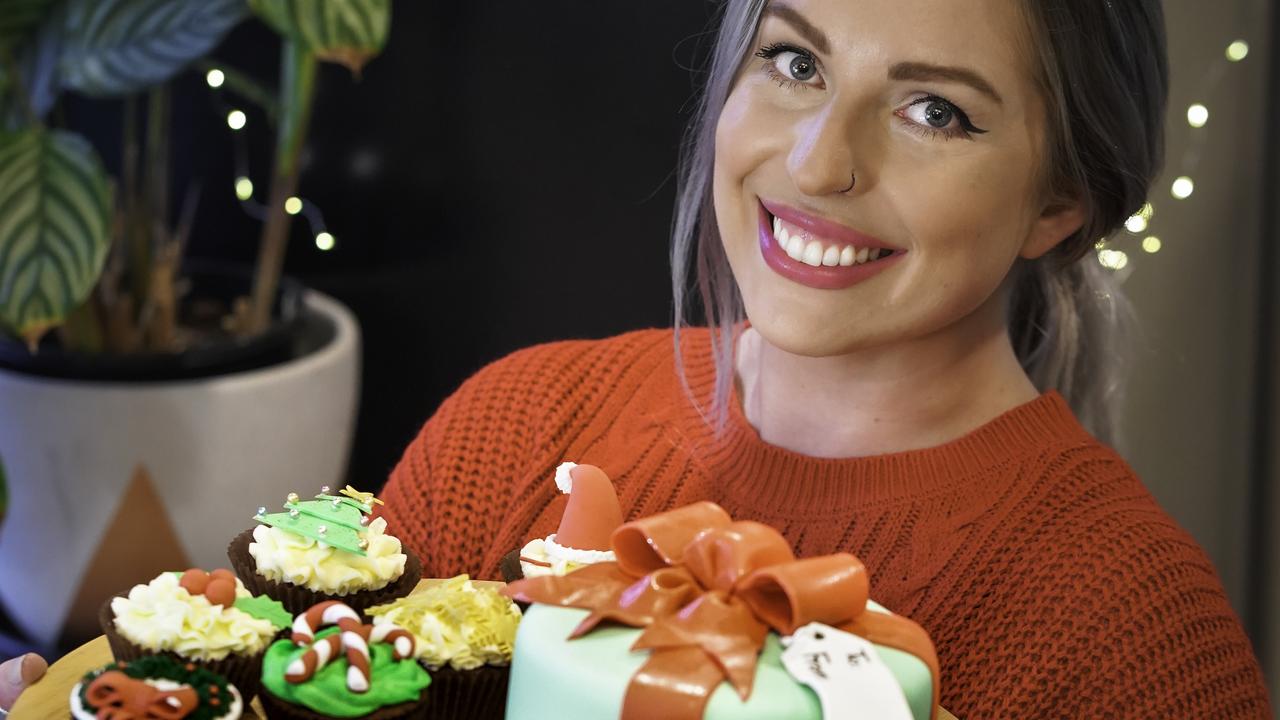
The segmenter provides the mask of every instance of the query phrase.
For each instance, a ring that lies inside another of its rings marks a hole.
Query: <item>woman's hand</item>
[[[32,652],[0,664],[0,709],[5,710],[11,709],[20,693],[43,676],[48,668],[47,661]]]

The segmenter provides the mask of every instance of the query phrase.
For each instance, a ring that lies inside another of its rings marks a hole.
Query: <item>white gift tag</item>
[[[781,638],[785,649],[781,657],[784,667],[796,681],[811,688],[819,698],[825,720],[913,720],[906,698],[895,677],[879,656],[872,643],[863,638],[820,623],[811,623],[798,629],[792,636]]]

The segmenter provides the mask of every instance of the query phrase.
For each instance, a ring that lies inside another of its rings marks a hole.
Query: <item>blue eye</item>
[[[762,47],[755,55],[765,60],[764,69],[768,75],[783,85],[798,86],[820,87],[821,83],[809,82],[816,78],[820,79],[816,61],[812,54],[800,48],[780,43]]]
[[[969,138],[973,134],[981,134],[988,132],[974,126],[964,112],[950,101],[940,97],[929,95],[914,101],[896,113],[917,131],[932,136],[940,134],[949,139],[958,137]]]

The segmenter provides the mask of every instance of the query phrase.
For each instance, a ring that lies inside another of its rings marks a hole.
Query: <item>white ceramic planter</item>
[[[308,291],[306,306],[330,319],[337,329],[333,341],[315,352],[283,364],[249,372],[196,380],[158,383],[80,382],[36,377],[0,370],[0,452],[10,481],[10,508],[0,532],[0,600],[19,626],[36,642],[49,648],[59,636],[87,566],[94,557],[137,466],[145,466],[187,556],[195,565],[208,568],[228,566],[225,549],[232,536],[250,525],[257,506],[277,506],[289,491],[316,492],[322,484],[342,484],[351,445],[359,391],[360,331],[351,311],[328,296]]]

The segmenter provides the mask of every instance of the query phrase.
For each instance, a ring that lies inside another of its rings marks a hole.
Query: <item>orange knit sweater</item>
[[[553,483],[554,468],[564,460],[600,465],[614,478],[628,519],[707,499],[717,502],[737,519],[754,519],[779,528],[801,557],[849,550],[866,563],[876,601],[921,623],[936,644],[942,669],[942,704],[961,718],[1270,718],[1267,695],[1256,660],[1211,564],[1197,544],[1162,511],[1123,460],[1083,431],[1060,395],[1049,393],[942,447],[873,457],[817,460],[764,443],[745,419],[736,400],[727,430],[718,439],[689,402],[675,373],[671,330],[649,330],[600,341],[566,341],[526,349],[484,368],[444,402],[406,452],[383,492],[390,526],[422,557],[426,576],[496,577],[499,558],[528,541],[554,531],[565,502]],[[698,397],[708,397],[714,373],[706,330],[683,334],[687,378]]]

